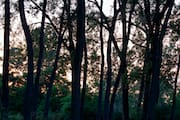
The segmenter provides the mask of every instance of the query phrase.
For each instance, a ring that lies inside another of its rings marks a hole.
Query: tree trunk
[[[159,96],[159,92],[160,84],[159,82],[160,78],[160,71],[162,59],[162,54],[163,40],[167,26],[169,18],[170,18],[171,13],[174,2],[174,0],[171,1],[167,0],[166,3],[167,4],[168,2],[168,6],[164,5],[162,11],[160,11],[160,1],[158,0],[156,2],[155,14],[153,19],[152,20],[153,26],[151,27],[155,29],[151,31],[149,31],[153,33],[153,38],[151,43],[152,59],[152,79],[151,84],[150,95],[149,99],[147,112],[148,114],[147,119],[149,120],[153,120],[155,116],[154,110],[156,105],[157,105]],[[163,24],[162,25],[163,16],[164,18]]]
[[[150,92],[151,80],[152,67],[151,60],[151,58],[152,60],[150,51],[149,47],[149,43],[150,39],[147,39],[145,56],[144,61],[144,65],[143,70],[144,68],[143,72],[144,76],[144,98],[143,105],[142,118],[141,118],[142,120],[146,118],[148,113],[147,112],[147,106],[148,108],[147,104],[148,106]],[[141,90],[140,92],[142,92]]]
[[[174,85],[173,97],[173,101],[172,105],[171,112],[170,120],[175,120],[175,113],[176,101],[177,87],[177,82],[180,68],[180,52],[179,54],[179,58],[178,56],[179,62],[178,60],[177,70],[175,78]]]
[[[64,34],[63,27],[64,17],[65,9],[64,7],[61,15],[60,18],[60,26],[59,24],[60,28],[58,29],[60,29],[58,33],[58,38],[57,47],[55,59],[53,66],[53,71],[52,69],[50,80],[48,84],[47,85],[47,92],[45,101],[44,114],[43,118],[46,120],[48,119],[48,115],[50,106],[50,96],[51,98],[53,84],[56,77],[56,73],[58,66],[59,57],[61,46],[63,42],[63,38]]]
[[[37,63],[37,71],[35,80],[34,97],[34,106],[33,110],[34,114],[33,115],[33,119],[36,119],[36,112],[38,105],[38,100],[40,99],[38,99],[40,92],[39,88],[40,90],[39,82],[41,71],[42,64],[43,60],[44,44],[44,28],[45,20],[46,8],[47,0],[44,0],[43,6],[42,17],[40,32],[39,43],[39,57]]]
[[[149,43],[147,40],[146,47],[144,58],[144,63],[142,73],[140,84],[140,91],[137,104],[137,112],[138,114],[142,112],[140,112],[141,110],[141,103],[143,99],[143,97],[147,96],[149,92],[148,91],[148,87],[149,89],[148,84],[149,84],[146,76],[148,75],[149,67],[148,69],[149,64],[148,63],[150,58],[148,57],[150,57],[149,48]],[[147,94],[144,93],[147,92]]]
[[[101,71],[100,76],[99,91],[98,101],[97,112],[97,118],[95,119],[100,120],[102,119],[102,103],[103,89],[103,80],[104,76],[103,78],[104,74],[104,48],[103,33],[103,16],[101,12],[101,18],[100,27],[100,31],[99,35],[100,33],[101,48],[101,69],[100,67]],[[100,5],[101,9],[100,7],[101,11],[103,7],[103,0],[101,0],[101,7]]]
[[[85,42],[85,1],[83,0],[77,0],[77,37],[76,35],[77,40],[76,47],[73,60],[72,74],[72,120],[80,120],[80,85],[81,67],[83,52],[83,50]]]
[[[111,44],[113,35],[113,33],[110,33],[107,45],[107,67],[108,65],[107,70],[107,75],[106,86],[106,90],[104,102],[104,120],[108,120],[109,118],[109,102],[110,92],[111,86],[112,68],[111,52],[111,46],[112,48]]]
[[[32,107],[33,109],[32,105],[33,105],[32,103],[33,99],[32,101],[33,93],[32,94],[33,90],[33,72],[34,68],[33,57],[33,47],[32,40],[29,27],[27,24],[26,18],[25,17],[24,4],[24,0],[19,0],[19,8],[21,21],[22,25],[25,35],[27,45],[27,49],[28,63],[28,71],[26,87],[24,103],[24,120],[31,120],[32,118]]]
[[[87,43],[85,43],[84,48],[84,64],[83,79],[83,86],[81,96],[81,104],[80,108],[81,112],[81,119],[83,119],[84,105],[85,103],[86,89],[87,84],[86,86],[87,82],[86,84],[87,78],[87,73],[88,67],[88,63],[87,48]]]
[[[58,42],[56,54],[55,60],[53,65],[53,69],[51,74],[50,81],[47,86],[48,90],[47,91],[45,102],[44,114],[43,118],[44,116],[44,120],[48,120],[48,115],[50,104],[50,99],[52,92],[53,83],[55,79],[56,75],[57,66],[59,59],[59,55],[61,47],[62,42],[63,40],[62,36],[59,36],[58,38]]]
[[[122,73],[121,75],[122,71],[122,64],[121,64],[118,71],[118,76],[117,74],[114,86],[113,91],[111,98],[110,106],[109,119],[112,120],[113,116],[114,108],[114,104],[117,91],[120,83],[121,77]]]
[[[127,3],[126,1],[122,1],[122,6],[121,10],[122,18],[122,27],[123,43],[122,56],[121,63],[123,67],[122,68],[122,96],[123,112],[123,119],[125,120],[129,120],[129,110],[128,95],[128,87],[127,72],[126,53],[127,55],[126,51],[127,52],[128,39],[127,36],[128,38],[126,31],[127,30],[126,23],[127,23],[126,20],[126,3]]]
[[[9,90],[8,86],[9,72],[9,44],[10,28],[10,2],[9,0],[5,0],[5,20],[4,24],[5,22],[4,29],[4,52],[3,67],[3,71],[2,86],[2,109],[1,107],[2,111],[2,120],[8,120],[8,113],[9,97]]]

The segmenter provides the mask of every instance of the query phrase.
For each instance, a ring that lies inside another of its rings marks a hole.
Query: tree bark
[[[55,79],[56,75],[56,71],[58,66],[57,66],[59,59],[59,55],[61,47],[62,41],[63,41],[63,37],[60,35],[58,38],[58,42],[56,54],[55,60],[53,65],[53,69],[51,74],[50,81],[47,86],[48,90],[47,91],[45,102],[44,114],[43,118],[45,119],[43,120],[48,120],[48,115],[50,104],[50,99],[52,92],[53,83]]]
[[[83,119],[84,106],[85,102],[86,90],[87,85],[86,80],[87,82],[87,77],[88,63],[87,48],[87,43],[85,43],[84,46],[84,63],[83,78],[83,86],[81,96],[81,104],[80,108],[81,112],[81,119]]]
[[[172,105],[171,112],[170,120],[175,120],[175,113],[176,101],[177,87],[177,82],[180,68],[180,52],[179,55],[178,60],[179,58],[177,66],[177,70],[175,78],[174,85],[173,97],[173,101]]]
[[[5,0],[5,20],[4,24],[5,22],[4,29],[4,52],[3,67],[3,71],[2,86],[2,106],[1,111],[2,109],[1,115],[2,113],[2,120],[8,120],[8,113],[9,97],[9,90],[8,86],[9,72],[9,44],[10,28],[10,2],[9,0]]]
[[[145,8],[146,19],[148,24],[149,30],[149,35],[153,38],[150,38],[151,50],[152,62],[151,60],[152,65],[152,69],[151,73],[152,77],[151,79],[149,88],[150,88],[149,96],[147,104],[147,110],[145,111],[146,117],[144,117],[144,119],[151,120],[155,119],[155,115],[154,111],[156,104],[157,106],[159,95],[159,91],[160,83],[159,85],[160,75],[160,71],[162,58],[162,54],[163,40],[167,26],[168,21],[171,14],[171,12],[174,2],[174,0],[171,1],[167,0],[165,5],[163,7],[161,11],[160,8],[160,1],[158,0],[156,0],[155,12],[153,17],[151,20],[150,14],[151,16],[150,9],[150,1],[148,0],[144,0]],[[163,23],[162,24],[163,17],[164,19]]]
[[[50,106],[50,96],[51,98],[53,84],[56,77],[56,72],[58,68],[59,55],[60,53],[61,46],[63,42],[63,38],[65,31],[64,29],[63,31],[63,27],[64,17],[65,10],[64,7],[61,15],[60,18],[60,26],[59,24],[60,28],[58,29],[60,29],[58,33],[58,38],[57,47],[55,59],[53,66],[53,71],[52,69],[50,80],[48,84],[47,85],[47,92],[45,102],[44,113],[44,117],[43,115],[44,120],[47,120],[48,119],[48,115]]]
[[[102,103],[103,89],[103,80],[104,76],[103,78],[104,74],[104,48],[103,33],[103,16],[101,12],[101,18],[100,27],[100,31],[99,35],[100,33],[101,48],[101,69],[100,67],[101,71],[100,76],[99,91],[98,101],[97,112],[97,118],[95,119],[100,120],[102,119]],[[101,0],[101,3],[100,8],[102,12],[103,4],[103,0]]]
[[[110,92],[111,86],[112,68],[111,52],[112,51],[111,48],[112,47],[111,45],[113,33],[110,33],[110,36],[108,40],[107,47],[107,67],[108,65],[107,70],[107,76],[106,85],[106,89],[104,103],[104,120],[108,120],[109,118],[109,102]]]
[[[83,52],[83,50],[85,42],[85,1],[83,0],[77,0],[77,32],[76,36],[77,40],[76,47],[73,60],[72,71],[72,120],[80,120],[80,85],[81,67]]]
[[[33,57],[33,49],[32,38],[30,32],[29,25],[28,27],[27,22],[25,17],[24,4],[24,0],[19,0],[19,9],[21,21],[25,36],[27,45],[27,49],[28,63],[28,71],[26,87],[24,103],[24,120],[31,120],[32,118],[32,107],[33,109],[32,105],[34,104],[32,104],[33,92],[32,94],[33,90],[33,72],[34,68]]]
[[[143,101],[143,97],[145,97],[145,91],[148,89],[145,89],[149,86],[147,86],[148,82],[146,78],[147,78],[146,75],[148,75],[148,67],[149,55],[150,57],[149,52],[149,42],[146,43],[146,48],[144,58],[144,63],[142,73],[140,84],[140,91],[139,89],[140,92],[138,97],[137,108],[137,112],[138,114],[141,113],[141,102]],[[146,84],[146,88],[145,86]],[[147,93],[149,93],[148,91]]]
[[[37,63],[37,71],[35,79],[34,98],[34,106],[33,110],[34,114],[33,115],[33,119],[36,119],[36,112],[38,105],[38,100],[40,99],[38,99],[40,92],[39,88],[40,90],[39,82],[41,71],[42,64],[43,60],[44,46],[44,28],[45,22],[46,8],[47,0],[44,0],[43,6],[42,17],[40,32],[39,41],[39,55]]]
[[[122,17],[122,27],[123,43],[122,56],[121,63],[123,67],[122,68],[122,96],[123,112],[123,119],[125,120],[129,120],[129,110],[128,95],[128,87],[127,72],[127,67],[126,56],[128,41],[126,30],[127,30],[126,23],[127,23],[126,18],[126,6],[127,2],[126,1],[122,1],[122,7],[121,11]]]

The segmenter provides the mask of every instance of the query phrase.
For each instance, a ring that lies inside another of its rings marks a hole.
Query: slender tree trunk
[[[83,52],[83,50],[85,42],[85,0],[77,0],[77,37],[76,35],[77,39],[76,47],[75,51],[72,66],[73,66],[72,71],[72,120],[80,120],[80,83],[81,67]]]
[[[33,99],[32,101],[33,93],[32,95],[33,89],[33,72],[34,68],[33,57],[33,47],[32,40],[29,27],[27,24],[26,18],[25,17],[24,4],[24,0],[19,0],[19,8],[21,21],[23,29],[25,34],[27,46],[27,50],[28,62],[28,70],[27,81],[25,94],[24,105],[24,120],[31,120],[32,118],[32,107],[33,109],[32,105],[33,105],[32,103]]]
[[[102,103],[103,89],[103,80],[104,76],[103,78],[104,74],[104,48],[103,33],[103,16],[101,12],[101,17],[100,30],[100,34],[101,48],[101,69],[100,67],[101,70],[100,77],[99,92],[98,100],[97,113],[97,118],[95,119],[100,120],[102,119]],[[101,9],[100,7],[101,11],[103,7],[103,0],[101,0],[101,7],[100,5]]]
[[[53,66],[53,71],[52,69],[50,80],[48,84],[47,85],[47,92],[45,102],[44,113],[44,117],[43,115],[44,120],[47,120],[48,119],[48,115],[50,106],[50,96],[51,98],[53,84],[56,77],[56,73],[58,66],[59,57],[61,46],[63,42],[63,38],[64,34],[63,27],[64,17],[65,9],[64,7],[61,15],[60,18],[60,29],[58,33],[58,38],[57,47],[55,59]]]
[[[128,95],[128,83],[127,76],[127,72],[126,68],[127,70],[126,56],[128,41],[126,30],[127,30],[126,23],[127,23],[126,20],[126,3],[127,3],[126,1],[122,1],[122,7],[121,11],[122,17],[122,27],[123,43],[122,56],[121,63],[123,67],[122,68],[122,97],[123,101],[122,99],[123,109],[123,119],[125,120],[129,120],[129,110]]]
[[[36,112],[38,105],[38,100],[39,100],[38,98],[40,93],[39,88],[40,90],[39,82],[41,71],[42,64],[43,60],[44,44],[44,30],[45,18],[46,8],[47,0],[44,0],[43,6],[42,17],[40,32],[39,43],[39,57],[37,63],[37,71],[35,80],[34,97],[34,104],[33,113],[34,111],[33,119],[36,119]]]
[[[113,38],[113,42],[116,49],[119,55],[121,61],[121,65],[120,65],[114,86],[113,92],[112,94],[110,106],[109,117],[110,120],[113,119],[113,111],[115,99],[117,90],[118,90],[119,84],[121,79],[125,80],[127,82],[124,85],[126,84],[127,88],[128,89],[127,77],[127,70],[126,70],[127,68],[126,61],[127,47],[129,39],[129,38],[131,31],[131,24],[132,14],[133,14],[136,3],[135,1],[132,2],[130,12],[129,11],[128,26],[126,31],[126,13],[125,15],[126,7],[126,2],[122,1],[121,12],[121,13],[123,17],[122,16],[123,30],[123,44],[122,42],[123,46],[121,54],[120,51],[118,47],[116,41],[115,43],[115,38]],[[126,93],[127,92],[126,98],[127,102],[126,110],[128,110],[128,91],[127,89]],[[127,34],[126,32],[127,30]]]
[[[2,120],[8,120],[8,113],[9,97],[9,90],[8,86],[9,72],[9,44],[10,28],[10,2],[9,0],[5,0],[5,19],[4,34],[4,52],[3,67],[3,72],[2,87],[2,109],[1,107],[2,111]]]
[[[50,99],[52,92],[53,83],[55,79],[56,75],[56,71],[58,66],[57,66],[59,59],[59,55],[61,47],[62,42],[63,40],[62,36],[59,36],[58,38],[58,42],[56,54],[55,60],[53,65],[53,69],[51,74],[50,81],[48,84],[47,88],[48,88],[45,101],[44,116],[44,120],[48,120],[48,115],[50,104]]]
[[[107,70],[107,75],[106,86],[106,90],[104,102],[104,120],[108,120],[109,118],[109,100],[110,94],[111,84],[112,70],[112,66],[111,53],[112,49],[111,51],[111,45],[113,33],[110,33],[110,34],[107,45],[107,67],[108,65]]]
[[[151,79],[152,71],[152,57],[151,52],[150,52],[148,54],[147,53],[148,61],[144,63],[145,71],[146,71],[145,78],[145,85],[144,94],[143,109],[142,120],[146,120],[148,115],[147,109],[148,109],[149,96],[150,90]],[[144,11],[148,27],[147,38],[146,37],[147,41],[147,47],[149,47],[148,45],[148,41],[151,46],[151,44],[153,33],[152,34],[153,30],[153,29],[151,21],[150,5],[150,1],[148,0],[143,0],[144,4]],[[152,50],[148,50],[150,51]]]
[[[171,112],[170,120],[175,120],[175,113],[176,101],[177,87],[177,82],[180,68],[180,53],[179,54],[178,60],[179,59],[178,61],[177,70],[174,83],[174,88],[173,97],[173,101],[172,105]]]
[[[87,78],[87,73],[88,67],[88,63],[87,48],[87,43],[85,43],[84,48],[84,68],[83,75],[84,73],[83,80],[83,85],[81,97],[81,107],[80,105],[81,109],[80,108],[81,112],[81,119],[83,119],[84,106],[85,102],[86,88],[87,84],[86,86],[87,82],[86,84]]]
[[[114,108],[114,104],[117,91],[120,83],[122,72],[122,63],[119,68],[117,77],[116,78],[114,86],[112,95],[110,105],[110,109],[109,116],[110,120],[112,120],[113,116]]]
[[[137,108],[137,113],[139,114],[141,110],[141,103],[143,99],[144,96],[145,98],[145,94],[144,94],[146,90],[145,90],[147,86],[145,88],[145,85],[149,83],[147,83],[146,75],[148,75],[148,62],[150,54],[149,56],[150,52],[149,54],[149,43],[147,40],[146,47],[144,58],[144,63],[142,73],[140,85],[140,92],[138,97]]]
[[[147,38],[146,49],[144,61],[144,68],[143,66],[144,72],[144,96],[143,107],[142,118],[140,119],[144,120],[147,119],[148,113],[148,106],[150,94],[151,81],[152,75],[152,54],[150,46],[151,44],[153,33],[150,32],[153,32],[149,30],[148,33],[150,34],[147,34]]]

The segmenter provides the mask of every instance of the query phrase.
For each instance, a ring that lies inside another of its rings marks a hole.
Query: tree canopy
[[[113,0],[111,1],[105,0],[15,0],[15,1],[3,0],[0,4],[3,12],[0,13],[0,25],[4,32],[4,41],[2,46],[3,56],[1,56],[2,68],[0,87],[0,108],[1,112],[0,119],[5,120],[89,120],[141,120],[176,120],[180,119],[180,97],[179,93],[180,79],[179,71],[180,63],[180,34],[179,30],[180,16],[180,5],[174,0]]]

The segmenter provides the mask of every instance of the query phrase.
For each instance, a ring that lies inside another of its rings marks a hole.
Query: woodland
[[[180,64],[180,5],[173,0],[2,0],[0,3],[0,28],[3,29],[3,43],[1,50],[4,54],[0,58],[2,73],[0,73],[0,120],[180,120],[180,76],[179,72]],[[110,4],[108,10],[107,3]]]

